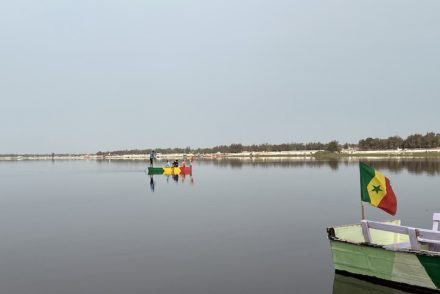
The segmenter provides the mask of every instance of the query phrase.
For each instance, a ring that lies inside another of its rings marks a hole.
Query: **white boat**
[[[382,222],[363,220],[358,224],[337,226],[327,228],[327,232],[330,243],[335,271],[340,274],[348,275],[402,289],[425,293],[439,293],[440,289],[440,233],[439,229],[440,213],[435,213],[433,217],[433,225],[431,229],[423,229],[400,225],[398,220]]]

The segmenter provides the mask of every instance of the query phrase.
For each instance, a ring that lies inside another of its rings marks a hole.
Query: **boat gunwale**
[[[440,257],[440,252],[425,250],[416,250],[408,248],[395,248],[389,247],[386,245],[381,245],[373,243],[365,242],[353,242],[351,241],[338,238],[335,234],[334,227],[328,227],[326,228],[327,232],[327,236],[330,241],[334,241],[349,244],[368,247],[386,250],[388,251],[395,252],[407,253],[417,255],[428,256],[432,256],[430,257],[436,256]],[[357,224],[353,224],[353,226],[355,225],[359,225]],[[346,225],[349,226],[351,225]]]

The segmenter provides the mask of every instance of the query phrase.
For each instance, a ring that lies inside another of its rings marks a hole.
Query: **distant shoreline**
[[[168,154],[157,154],[157,159],[189,159],[193,158],[204,159],[226,159],[273,158],[318,159],[335,159],[353,157],[364,158],[362,157],[373,158],[431,158],[440,157],[440,148],[434,149],[408,149],[363,151],[351,150],[343,150],[337,153],[333,153],[321,150],[290,151],[268,152],[257,152],[225,153],[195,154],[190,153],[186,154],[182,153]],[[0,161],[43,160],[140,160],[145,161],[149,160],[149,154],[134,154],[112,155],[78,154],[67,154],[65,155],[0,155]]]

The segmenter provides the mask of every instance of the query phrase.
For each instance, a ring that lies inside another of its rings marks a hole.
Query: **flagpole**
[[[365,219],[364,206],[361,200],[361,220],[364,220]]]
[[[360,203],[361,207],[361,220],[364,220],[365,219],[364,206],[362,200],[362,180],[361,167],[361,163],[359,160],[360,175],[360,179],[361,195],[361,199]]]

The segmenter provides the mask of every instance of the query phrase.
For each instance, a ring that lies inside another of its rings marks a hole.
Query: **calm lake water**
[[[325,228],[331,225],[355,223],[360,219],[359,175],[357,162],[293,161],[232,161],[196,161],[193,166],[193,176],[175,178],[158,175],[151,179],[145,172],[146,162],[108,161],[36,161],[0,162],[0,293],[57,293],[142,293],[146,294],[267,293],[404,293],[334,274],[330,250]],[[432,212],[440,212],[440,161],[435,159],[425,160],[409,160],[369,161],[371,165],[390,178],[398,200],[397,216],[404,224],[429,228],[432,224]],[[378,209],[366,207],[366,217],[375,220],[390,219],[387,214]]]

